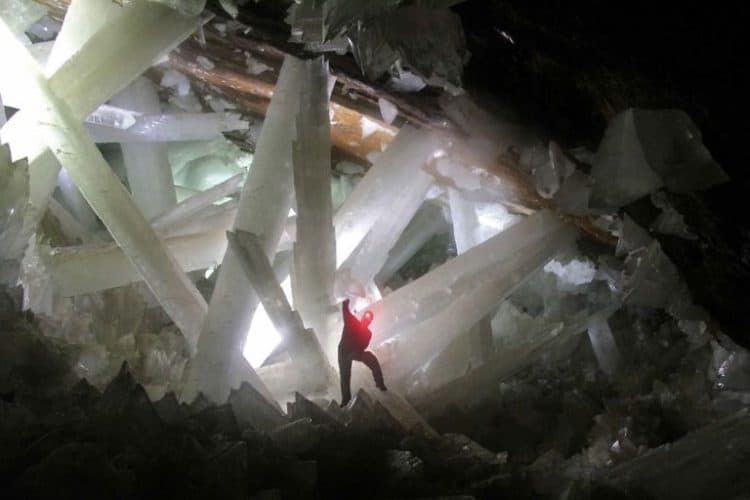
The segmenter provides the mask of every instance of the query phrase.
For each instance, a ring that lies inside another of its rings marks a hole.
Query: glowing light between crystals
[[[260,367],[281,342],[282,338],[274,326],[261,303],[254,314],[250,329],[243,350],[243,355],[254,369]],[[282,290],[292,305],[291,280],[288,276],[281,284]]]

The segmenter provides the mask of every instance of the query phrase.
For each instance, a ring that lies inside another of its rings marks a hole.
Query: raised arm
[[[351,324],[350,323],[353,316],[349,308],[350,299],[345,299],[342,304],[342,312],[343,318],[345,325]]]

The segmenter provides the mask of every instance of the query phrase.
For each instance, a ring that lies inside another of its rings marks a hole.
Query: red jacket
[[[348,299],[343,302],[342,312],[344,324],[341,341],[343,345],[354,350],[365,350],[368,346],[371,340],[372,334],[368,327],[363,324],[349,309],[349,301]]]

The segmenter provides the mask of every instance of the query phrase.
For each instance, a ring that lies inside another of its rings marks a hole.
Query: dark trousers
[[[339,344],[338,353],[338,358],[341,384],[342,404],[343,406],[351,400],[351,390],[350,385],[352,361],[356,360],[361,362],[368,366],[372,372],[375,383],[377,387],[382,389],[385,387],[381,367],[376,357],[372,352],[356,349],[352,349]]]

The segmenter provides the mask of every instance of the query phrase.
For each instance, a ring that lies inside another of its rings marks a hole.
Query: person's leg
[[[340,374],[341,392],[342,399],[341,404],[342,407],[346,405],[351,399],[351,394],[350,383],[351,373],[352,357],[348,352],[339,345],[338,354],[339,370]]]
[[[383,391],[387,390],[384,381],[381,367],[375,355],[369,351],[361,351],[356,354],[354,358],[369,367],[372,372],[375,383],[378,388]]]

